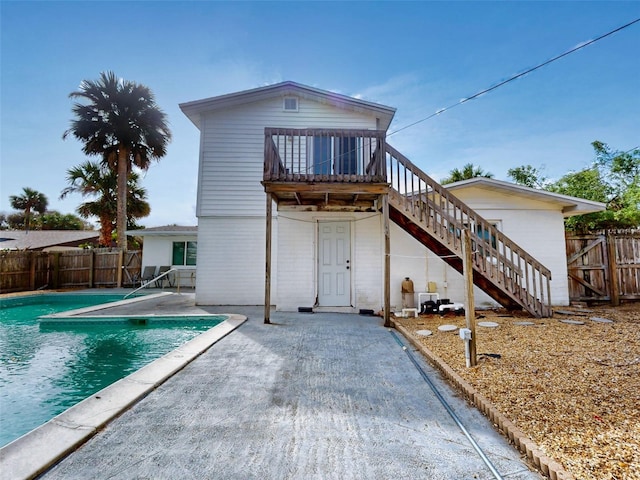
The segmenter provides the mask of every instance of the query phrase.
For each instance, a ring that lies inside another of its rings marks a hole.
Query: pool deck
[[[215,341],[213,345],[132,405],[121,407],[110,421],[81,446],[67,456],[38,478],[51,479],[87,478],[220,479],[415,479],[498,479],[469,442],[379,317],[348,314],[271,312],[272,325],[262,324],[263,307],[195,307],[192,294],[161,296],[143,307],[157,313],[232,313],[249,318]],[[416,352],[415,358],[503,479],[542,479],[528,468],[519,453],[493,428],[490,421],[456,394]],[[108,314],[140,314],[144,301],[128,306],[115,307]],[[4,459],[0,459],[0,478],[15,478],[3,466]],[[30,452],[31,463],[42,463],[38,453]]]

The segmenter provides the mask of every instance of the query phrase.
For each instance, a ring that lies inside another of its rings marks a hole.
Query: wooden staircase
[[[474,283],[503,306],[512,309],[524,309],[537,317],[548,317],[552,315],[550,300],[550,271],[446,189],[429,177],[395,149],[386,143],[386,132],[381,130],[266,128],[265,135],[263,185],[267,194],[267,232],[270,232],[270,210],[273,199],[280,209],[286,208],[301,211],[380,211],[380,205],[388,196],[389,218],[458,271],[462,273],[462,230],[468,229],[472,237]],[[270,305],[267,294],[264,305]]]
[[[509,309],[524,309],[536,317],[552,317],[550,298],[550,271],[473,210],[424,173],[390,145],[385,144],[386,174],[391,187],[389,191],[389,218],[455,269],[462,273],[462,254],[461,231],[469,228],[472,239],[473,280],[476,285],[503,306]]]

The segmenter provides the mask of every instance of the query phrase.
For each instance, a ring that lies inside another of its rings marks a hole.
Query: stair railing
[[[135,289],[124,296],[123,300],[127,298],[140,290],[141,290],[153,283],[157,284],[158,280],[162,279],[166,277],[168,278],[170,273],[171,274],[179,271],[175,268],[171,268],[145,283],[141,284],[141,286]],[[180,278],[177,274],[177,292],[180,293]]]
[[[549,317],[552,313],[550,295],[551,272],[488,221],[479,215],[450,192],[423,172],[399,152],[387,144],[385,157],[387,178],[391,186],[389,202],[436,238],[451,251],[461,258],[462,253],[461,234],[462,229],[469,229],[472,234],[474,252],[473,257],[474,269],[506,293],[524,308],[536,316]]]

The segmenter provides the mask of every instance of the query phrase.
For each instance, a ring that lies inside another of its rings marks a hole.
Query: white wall
[[[443,298],[448,298],[452,301],[464,302],[464,279],[461,274],[447,264],[434,253],[394,223],[391,223],[391,267],[390,282],[391,294],[390,303],[393,310],[399,310],[402,306],[401,284],[406,277],[410,277],[414,284],[414,292],[427,292],[427,282],[436,282],[436,292]],[[496,302],[478,288],[474,288],[474,299],[477,308],[485,308],[499,306]],[[414,300],[416,308],[418,305],[418,297],[416,293]]]
[[[202,305],[264,305],[265,265],[265,217],[205,217],[199,219],[198,234],[196,297],[196,303]],[[277,222],[274,221],[272,247],[273,273],[277,267]],[[276,298],[278,285],[272,285],[272,299]]]
[[[299,306],[307,307],[315,305],[317,292],[317,232],[319,221],[349,221],[351,225],[351,297],[353,310],[366,309],[381,310],[383,301],[383,245],[381,241],[381,215],[374,213],[352,213],[320,212],[308,213],[285,211],[278,216],[278,269],[277,276],[278,292],[277,309],[285,311],[296,311]]]
[[[176,235],[145,235],[144,238],[142,258],[142,270],[147,266],[171,266],[173,251],[173,242],[190,242],[197,241],[197,235],[180,236]],[[174,268],[181,268],[179,265]],[[187,268],[193,268],[191,265]]]

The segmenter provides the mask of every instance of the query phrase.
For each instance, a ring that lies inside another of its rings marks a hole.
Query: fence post
[[[605,239],[606,245],[608,261],[608,266],[609,282],[611,306],[620,306],[618,273],[616,253],[616,246],[615,237],[609,232],[607,232]]]
[[[52,283],[52,287],[53,289],[57,289],[59,284],[59,277],[60,271],[59,264],[60,252],[53,252],[53,268]]]
[[[94,286],[94,277],[95,257],[95,253],[93,249],[90,250],[89,269],[89,288],[93,288]]]
[[[36,265],[36,261],[34,257],[35,257],[36,253],[35,251],[30,251],[29,254],[29,276],[30,274],[29,282],[30,290],[35,290],[35,286],[36,282],[35,280],[36,274],[35,270]]]

